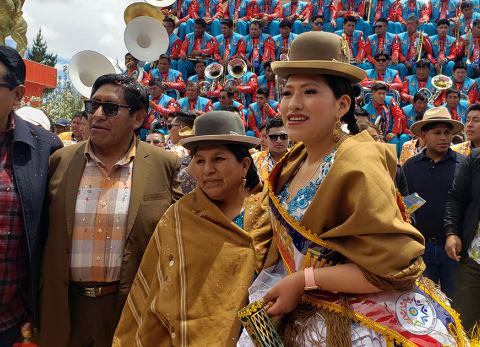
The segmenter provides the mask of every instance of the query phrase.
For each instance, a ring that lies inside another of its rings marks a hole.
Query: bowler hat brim
[[[229,144],[238,144],[243,145],[250,149],[255,147],[260,144],[260,139],[254,137],[242,135],[204,135],[200,136],[194,136],[182,139],[179,142],[182,146],[191,151],[194,148],[202,146],[220,145]]]
[[[365,71],[353,65],[336,61],[312,60],[305,60],[303,61],[280,61],[272,62],[271,66],[274,73],[278,76],[283,78],[287,78],[291,75],[300,74],[306,74],[308,75],[313,74],[332,75],[346,78],[353,84],[358,83],[368,77]]]

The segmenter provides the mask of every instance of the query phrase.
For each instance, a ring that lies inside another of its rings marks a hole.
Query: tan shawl
[[[131,347],[194,346],[235,346],[241,330],[241,325],[237,317],[238,310],[247,304],[248,289],[253,280],[255,271],[260,271],[264,265],[267,252],[271,245],[271,233],[266,194],[257,194],[248,196],[245,203],[244,231],[238,227],[221,212],[199,188],[170,207],[160,221],[147,248],[122,314],[114,339],[113,346]]]
[[[367,278],[373,283],[383,289],[405,289],[411,287],[425,268],[421,256],[424,250],[424,240],[419,231],[403,220],[396,202],[396,194],[393,178],[395,174],[397,160],[393,146],[375,142],[365,131],[344,141],[337,150],[334,162],[328,174],[320,186],[314,198],[299,224],[313,233],[311,240],[319,237],[331,247],[362,268]],[[307,156],[306,148],[301,144],[292,149],[283,159],[270,177],[270,183],[277,195],[289,181]],[[282,171],[275,177],[276,170]]]

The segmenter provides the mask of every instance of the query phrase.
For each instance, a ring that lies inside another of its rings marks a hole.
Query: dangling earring
[[[245,177],[243,177],[242,179],[242,183],[244,190],[246,186],[246,182],[247,182]]]
[[[335,128],[333,130],[333,137],[335,143],[339,142],[342,136],[341,123],[342,122],[338,121],[335,124]]]

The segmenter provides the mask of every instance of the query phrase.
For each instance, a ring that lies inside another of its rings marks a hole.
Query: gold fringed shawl
[[[305,238],[336,251],[363,269],[368,280],[383,289],[410,289],[425,268],[421,256],[424,250],[424,240],[419,231],[404,221],[396,202],[396,195],[393,179],[396,168],[396,155],[392,146],[374,142],[366,131],[345,140],[337,150],[333,165],[318,190],[303,218],[298,225],[298,229]],[[291,179],[308,154],[305,147],[300,143],[290,151],[278,164],[269,177],[271,199],[275,200],[275,197]]]
[[[114,339],[113,346],[124,347],[203,346],[235,346],[241,330],[241,325],[237,317],[238,310],[247,304],[248,289],[253,280],[255,270],[259,271],[265,265],[265,259],[269,250],[269,263],[276,261],[275,250],[272,246],[267,194],[260,193],[248,196],[245,203],[244,230],[240,229],[217,208],[199,188],[197,188],[168,209],[160,221],[147,248],[126,303]]]

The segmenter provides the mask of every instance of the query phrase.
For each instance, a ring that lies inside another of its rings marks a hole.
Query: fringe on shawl
[[[311,346],[326,347],[351,347],[351,321],[347,316],[333,312],[302,302],[297,307],[295,311],[283,317],[279,326],[279,330],[284,342],[285,347],[300,347]],[[318,324],[318,320],[324,320],[326,330],[320,330]],[[345,311],[351,310],[346,300],[342,300],[342,306]]]

